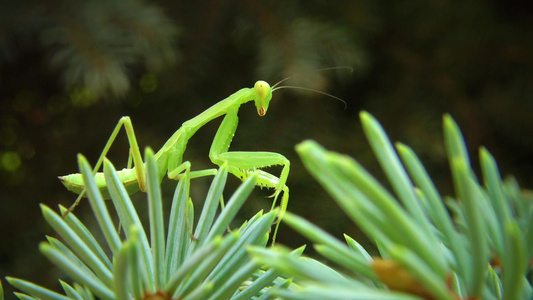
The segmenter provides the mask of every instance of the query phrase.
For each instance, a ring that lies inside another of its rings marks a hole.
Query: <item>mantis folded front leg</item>
[[[182,160],[188,142],[201,127],[215,118],[225,115],[213,141],[209,155],[212,162],[219,166],[227,162],[229,172],[241,179],[245,179],[248,175],[255,171],[259,173],[258,186],[275,189],[272,208],[275,207],[278,197],[282,193],[278,223],[273,238],[274,242],[279,224],[287,208],[289,195],[289,190],[286,184],[289,172],[290,162],[281,154],[270,152],[236,152],[228,151],[238,124],[238,111],[241,105],[254,100],[259,116],[264,116],[268,109],[273,90],[266,81],[257,81],[253,88],[244,88],[215,104],[197,116],[183,123],[180,127],[154,156],[159,168],[161,181],[166,174],[169,178],[178,180],[184,171],[189,172],[191,178],[217,174],[215,169],[195,171],[190,171],[190,163]],[[130,155],[133,161],[134,167],[129,166],[118,173],[129,194],[145,189],[145,166],[138,145],[130,118],[124,116],[118,123],[111,135],[94,169],[95,180],[104,197],[109,197],[105,180],[102,172],[98,172],[105,157],[121,128],[124,127],[130,146]],[[72,174],[59,177],[66,188],[80,195],[65,214],[69,213],[78,204],[85,192],[83,181],[81,174]],[[280,164],[283,168],[279,177],[258,169]]]

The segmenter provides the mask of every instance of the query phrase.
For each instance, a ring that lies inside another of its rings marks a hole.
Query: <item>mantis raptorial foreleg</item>
[[[273,208],[280,193],[283,192],[279,216],[280,220],[287,208],[288,198],[288,188],[286,184],[290,163],[283,155],[269,152],[228,152],[231,142],[236,130],[238,122],[237,114],[241,104],[254,100],[259,116],[265,116],[272,96],[272,89],[269,84],[263,81],[257,81],[253,88],[246,88],[242,89],[214,105],[194,118],[184,123],[170,138],[154,156],[158,165],[161,179],[167,174],[170,179],[179,179],[182,173],[187,171],[191,178],[217,174],[215,169],[208,170],[190,171],[190,162],[183,162],[183,157],[188,141],[196,132],[200,128],[213,119],[225,115],[212,144],[209,156],[213,163],[220,166],[227,162],[229,172],[242,179],[258,169],[274,165],[281,165],[283,169],[279,177],[264,171],[258,171],[260,175],[257,185],[275,189]],[[106,183],[102,172],[97,172],[121,128],[124,127],[130,144],[130,162],[133,161],[134,167],[124,169],[118,172],[119,176],[130,194],[140,190],[145,190],[145,168],[130,118],[124,116],[116,126],[101,155],[94,169],[95,180],[104,196],[108,196]],[[85,192],[83,181],[81,174],[71,174],[60,178],[68,189],[80,195],[69,211],[78,203]]]
[[[237,108],[233,111],[229,111],[224,118],[216,134],[210,150],[209,156],[212,162],[220,166],[224,163],[228,164],[230,173],[243,180],[251,173],[261,168],[276,165],[280,165],[284,167],[279,178],[263,171],[260,171],[257,185],[264,187],[275,189],[274,198],[272,209],[275,207],[279,193],[283,190],[283,196],[280,205],[280,212],[278,220],[281,220],[288,204],[289,190],[286,184],[290,167],[290,161],[281,154],[270,152],[258,152],[228,151],[238,123]],[[272,238],[274,243],[279,225],[278,221]]]
[[[274,205],[279,194],[285,186],[288,176],[290,164],[289,160],[280,154],[271,152],[260,152],[228,151],[238,123],[237,108],[233,111],[229,111],[224,118],[216,134],[209,153],[211,161],[219,166],[226,162],[229,167],[229,172],[244,180],[249,174],[257,169],[275,165],[282,165],[283,169],[279,178],[267,173],[260,177],[257,184],[264,187],[276,189],[274,196]]]

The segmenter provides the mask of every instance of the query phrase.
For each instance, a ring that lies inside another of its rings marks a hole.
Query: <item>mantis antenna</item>
[[[287,88],[304,90],[308,91],[313,92],[327,96],[337,100],[343,103],[344,104],[344,108],[346,111],[347,107],[347,102],[344,100],[340,98],[325,92],[318,90],[309,88],[294,86],[279,86],[279,84],[295,77],[305,75],[302,73],[298,74],[296,74],[285,78],[281,80],[272,86],[272,92],[273,92],[280,89]],[[353,72],[353,67],[344,66],[340,66],[342,67],[331,67],[314,70],[311,72],[319,72],[333,70],[346,69],[351,71],[349,72]]]
[[[338,97],[325,92],[320,91],[315,89],[308,88],[295,86],[279,86],[277,87],[272,89],[272,93],[273,92],[277,90],[285,88],[298,89],[314,92],[330,97],[339,101],[343,103],[344,104],[344,108],[346,111],[347,107],[347,102],[344,100]]]

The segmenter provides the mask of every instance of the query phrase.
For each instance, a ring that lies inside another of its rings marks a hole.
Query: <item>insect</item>
[[[300,87],[286,86],[276,86],[293,76],[281,81],[271,87],[266,81],[257,81],[253,88],[244,88],[215,104],[197,116],[185,122],[170,138],[155,155],[159,170],[161,181],[166,174],[171,179],[179,180],[183,172],[188,171],[191,178],[206,176],[217,174],[215,169],[190,171],[190,162],[182,160],[188,142],[201,127],[215,118],[225,115],[212,143],[209,153],[209,157],[213,163],[219,166],[226,163],[230,173],[243,180],[252,172],[258,172],[258,186],[274,189],[272,209],[275,207],[278,197],[282,193],[277,227],[287,208],[289,197],[289,189],[286,185],[290,167],[290,161],[284,156],[278,153],[270,152],[258,152],[228,151],[238,124],[238,111],[241,105],[254,100],[258,116],[265,116],[268,110],[273,91],[283,88],[297,88],[325,94],[319,91]],[[122,117],[117,124],[105,146],[94,168],[95,180],[104,197],[109,197],[105,180],[102,172],[97,172],[121,128],[125,129],[130,147],[130,156],[135,166],[118,171],[119,177],[130,195],[138,190],[145,191],[146,186],[145,169],[130,117]],[[65,215],[72,211],[84,195],[85,191],[82,175],[78,173],[58,177],[69,190],[79,194],[74,204],[66,211]],[[261,168],[276,165],[283,166],[279,177],[262,170]],[[341,101],[345,102],[337,97],[326,94]],[[278,226],[273,235],[275,239]]]

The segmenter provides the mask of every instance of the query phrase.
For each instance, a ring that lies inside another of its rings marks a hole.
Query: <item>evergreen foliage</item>
[[[123,239],[113,222],[113,215],[107,208],[94,180],[91,167],[83,156],[79,156],[80,173],[83,173],[90,204],[107,244],[101,245],[83,223],[71,213],[64,217],[42,204],[43,215],[48,223],[63,240],[48,236],[48,242],[41,242],[40,252],[75,281],[74,285],[60,280],[64,295],[19,278],[7,277],[9,283],[24,292],[15,294],[20,298],[57,299],[132,299],[256,299],[269,299],[268,290],[290,285],[290,280],[278,277],[278,273],[272,270],[264,269],[251,260],[246,250],[249,245],[267,245],[269,230],[276,218],[277,210],[266,214],[258,213],[238,229],[222,237],[238,211],[254,187],[257,175],[250,176],[233,195],[215,220],[216,213],[228,173],[225,164],[214,179],[195,230],[192,225],[194,221],[194,206],[189,196],[190,184],[189,174],[185,174],[177,186],[167,227],[163,219],[162,199],[159,184],[157,166],[150,148],[146,152],[148,187],[149,226],[146,230],[112,164],[106,160],[104,170],[110,194],[124,232]],[[60,206],[61,214],[67,210]]]
[[[309,260],[288,255],[284,248],[265,249],[253,248],[255,260],[271,266],[289,276],[293,276],[299,288],[276,291],[284,299],[531,299],[533,292],[531,283],[533,248],[532,230],[533,214],[533,198],[530,192],[521,191],[514,180],[502,181],[495,160],[485,148],[480,148],[480,160],[483,176],[480,181],[473,171],[464,140],[455,121],[448,114],[444,118],[444,133],[456,194],[455,198],[441,196],[418,157],[408,146],[397,142],[396,150],[378,121],[367,112],[361,112],[361,119],[366,136],[392,187],[392,194],[351,157],[328,151],[314,141],[305,141],[296,147],[306,167],[336,201],[343,210],[378,246],[380,256],[373,257],[354,239],[345,234],[345,245],[315,225],[289,212],[284,220],[293,228],[314,242],[316,251],[339,267],[333,270]]]

